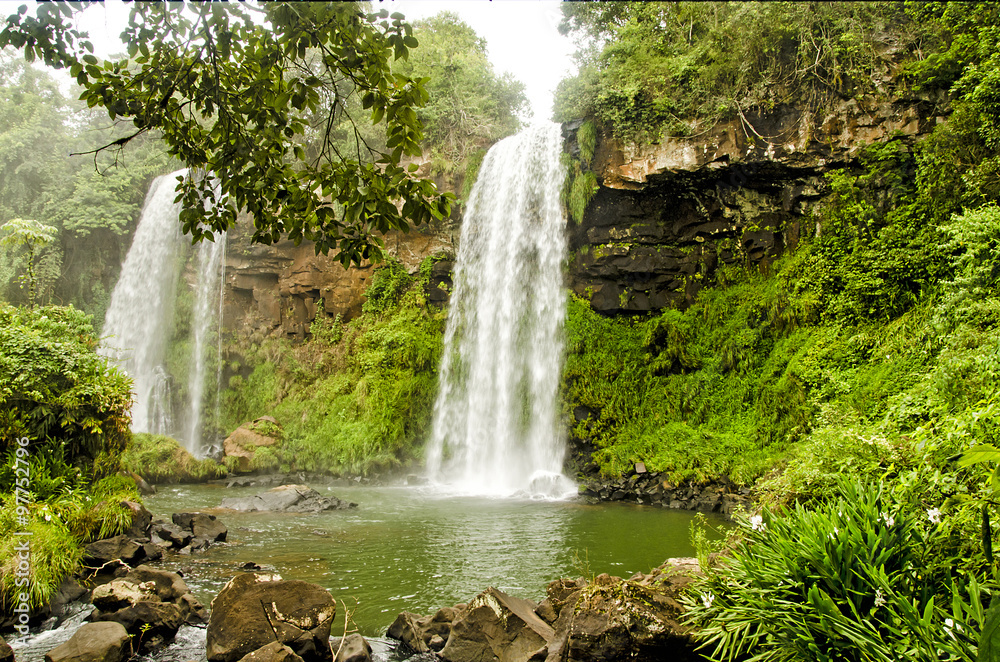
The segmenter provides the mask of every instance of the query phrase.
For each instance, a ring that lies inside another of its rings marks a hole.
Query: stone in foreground
[[[273,575],[246,573],[235,576],[213,600],[206,641],[207,657],[211,662],[234,662],[274,641],[287,646],[297,655],[308,662],[316,660],[330,660],[332,656],[329,645],[330,630],[336,610],[335,602],[329,592],[317,585],[301,581],[275,580]]]
[[[129,636],[124,626],[114,622],[103,622],[99,623],[88,623],[81,626],[71,638],[45,655],[45,662],[118,662],[131,656],[127,653]]]

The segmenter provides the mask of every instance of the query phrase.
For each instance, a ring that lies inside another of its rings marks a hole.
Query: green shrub
[[[597,184],[596,175],[593,171],[586,171],[577,173],[573,178],[569,193],[568,205],[571,217],[577,223],[581,223],[587,207],[599,188]]]
[[[42,454],[41,445],[56,443],[63,446],[63,462],[92,468],[92,462],[104,452],[115,458],[125,447],[129,436],[131,398],[131,382],[127,376],[96,353],[97,340],[87,316],[76,309],[51,306],[38,308],[33,311],[4,305],[0,309],[0,447],[5,455],[21,436],[26,436],[32,441],[34,455]],[[5,482],[0,489],[10,490],[10,484]],[[117,469],[110,465],[111,474]]]
[[[700,629],[697,637],[705,642],[711,660],[733,660],[751,654],[755,660],[856,660],[947,659],[974,660],[983,616],[978,584],[974,580],[966,587],[925,569],[925,561],[942,541],[938,527],[939,511],[916,510],[895,502],[881,485],[851,482],[845,479],[838,482],[839,497],[808,509],[800,505],[782,514],[741,518],[745,538],[719,566],[695,582],[695,588],[686,600],[688,623]]]

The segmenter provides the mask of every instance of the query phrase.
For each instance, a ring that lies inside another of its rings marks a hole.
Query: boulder
[[[187,585],[177,573],[159,570],[143,565],[131,570],[128,575],[94,588],[92,601],[97,609],[88,617],[92,622],[112,622],[120,624],[135,638],[134,645],[137,649],[148,652],[157,650],[171,642],[182,624],[201,624],[207,621],[205,609],[189,591]]]
[[[168,523],[163,520],[155,520],[152,525],[152,540],[159,539],[171,547],[180,548],[186,546],[194,537],[193,532],[185,530],[173,523]]]
[[[332,510],[340,510],[354,508],[357,504],[343,501],[335,497],[325,497],[306,485],[283,485],[249,497],[238,497],[224,498],[220,507],[243,512],[271,511],[284,512],[314,513]]]
[[[408,612],[401,612],[387,630],[387,636],[401,642],[406,646],[414,653],[424,653],[430,650],[428,644],[424,641],[423,632],[418,622],[421,618],[419,615]]]
[[[68,641],[45,654],[45,662],[118,662],[131,656],[126,651],[130,635],[121,624],[108,622],[106,623],[87,623],[80,627]]]
[[[118,559],[129,565],[136,565],[145,559],[145,552],[142,546],[125,535],[121,535],[96,541],[86,545],[84,552],[84,563],[92,567],[97,567]]]
[[[276,641],[274,641],[242,657],[239,662],[303,662],[302,658],[288,647]]]
[[[250,653],[274,641],[286,645],[305,660],[328,660],[332,657],[328,641],[336,607],[333,597],[320,586],[301,581],[284,581],[265,574],[244,573],[233,578],[213,600],[206,641],[207,659],[213,662],[235,662]]]
[[[0,662],[14,662],[15,659],[13,651],[9,644],[7,644],[3,637],[0,637]]]
[[[258,448],[275,446],[280,444],[282,435],[280,427],[272,417],[262,417],[250,422],[244,423],[231,433],[223,442],[224,457],[235,459],[235,471],[242,473],[249,472],[255,452]]]
[[[489,588],[471,601],[466,609],[452,624],[450,634],[440,656],[449,662],[467,662],[471,660],[498,660],[502,662],[526,662],[540,653],[556,635],[554,629],[534,612],[536,604],[528,600],[513,597],[494,588]]]
[[[564,609],[556,626],[566,631],[565,658],[566,662],[670,659],[677,662],[695,661],[704,659],[695,652],[696,645],[690,638],[688,629],[679,623],[684,610],[675,598],[675,591],[690,580],[669,581],[671,575],[664,576],[660,573],[657,583],[645,577],[637,581],[627,580],[602,574],[575,595],[572,609]]]
[[[144,540],[149,540],[152,518],[152,514],[142,503],[126,500],[121,502],[121,505],[127,507],[132,513],[132,523],[130,529],[124,534],[133,539]]]
[[[356,633],[352,633],[339,641],[333,647],[336,652],[336,656],[334,662],[372,662],[372,648],[362,635]]]
[[[176,513],[172,515],[172,522],[182,529],[191,531],[194,537],[204,539],[213,542],[222,542],[226,540],[228,531],[226,526],[213,515],[195,512],[196,513]]]

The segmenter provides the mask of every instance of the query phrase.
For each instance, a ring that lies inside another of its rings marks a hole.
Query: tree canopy
[[[401,13],[365,13],[362,5],[343,3],[273,3],[250,7],[241,3],[135,3],[122,38],[127,57],[101,62],[94,54],[88,36],[72,27],[72,16],[82,6],[60,1],[39,6],[34,17],[24,5],[7,18],[0,34],[0,47],[21,48],[27,60],[41,59],[54,68],[69,70],[84,91],[81,97],[92,107],[102,106],[113,119],[132,123],[132,128],[100,149],[118,149],[144,133],[158,130],[170,154],[211,177],[189,177],[178,186],[184,200],[183,229],[196,240],[231,227],[242,210],[254,218],[254,242],[269,244],[283,238],[314,241],[318,253],[334,249],[344,265],[379,256],[379,233],[418,225],[449,214],[450,197],[400,164],[404,156],[418,155],[424,130],[416,111],[427,102],[426,79],[408,77],[395,71],[394,62],[407,59],[417,42]],[[326,138],[307,156],[304,144],[318,133],[322,137],[345,122],[354,128],[355,150],[348,152]],[[367,143],[364,130],[371,123],[383,128],[384,147]],[[350,100],[359,99],[366,118],[349,114]]]

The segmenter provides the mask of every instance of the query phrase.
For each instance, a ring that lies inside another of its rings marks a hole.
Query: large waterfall
[[[179,418],[175,414],[171,383],[167,368],[167,350],[174,328],[175,297],[181,272],[184,242],[181,235],[179,219],[180,205],[174,202],[177,177],[188,176],[185,169],[154,179],[147,195],[139,223],[106,314],[100,352],[112,359],[133,379],[135,400],[132,410],[132,431],[171,435],[181,439],[192,454],[202,453],[201,415],[208,354],[213,348],[210,341],[219,319],[225,236],[217,237],[215,242],[202,242],[193,261],[194,305],[191,318],[189,370],[186,376],[187,406]]]
[[[440,384],[426,461],[431,480],[466,494],[505,495],[520,493],[560,496],[573,486],[561,473],[566,445],[558,424],[558,387],[563,351],[562,337],[565,308],[562,268],[566,252],[565,224],[559,195],[565,174],[560,162],[562,143],[559,125],[549,124],[533,127],[496,144],[486,155],[470,197],[461,232],[440,375]]]

